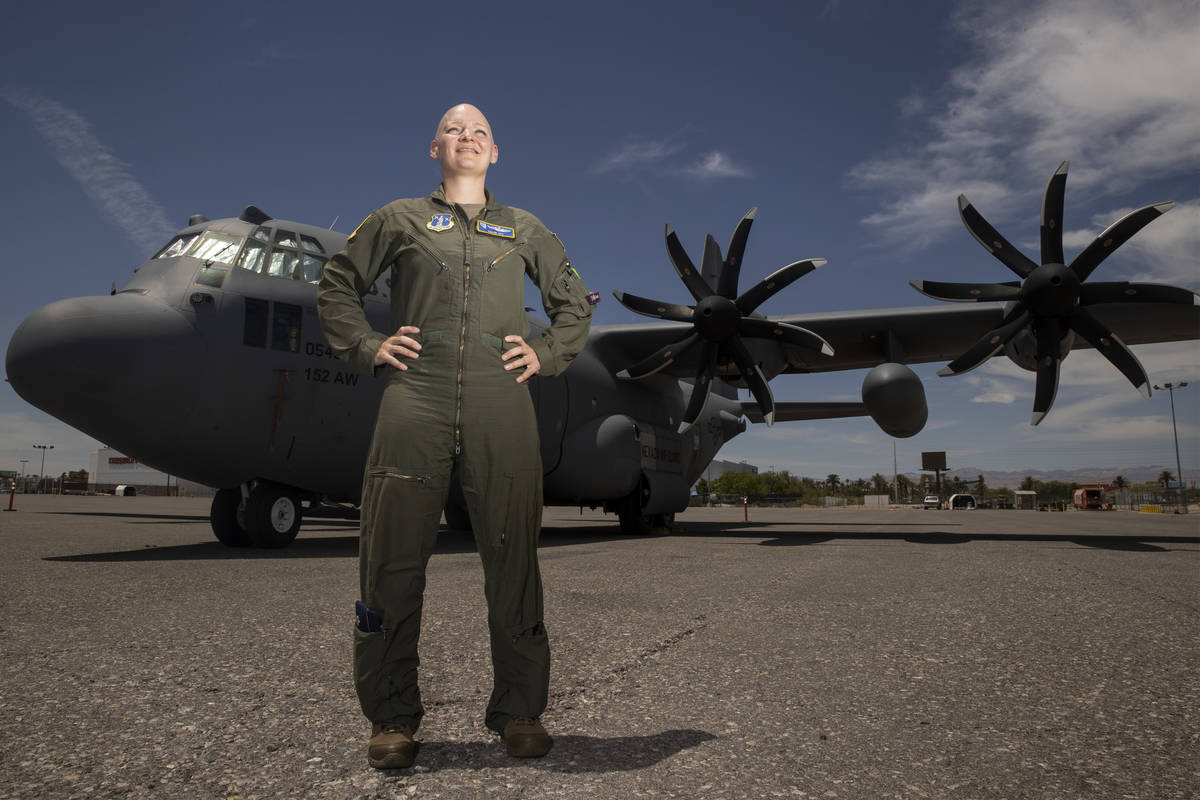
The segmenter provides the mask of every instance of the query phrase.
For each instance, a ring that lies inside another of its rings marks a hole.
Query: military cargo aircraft
[[[915,436],[927,421],[923,383],[906,364],[952,359],[942,374],[961,374],[1000,352],[1036,374],[1033,425],[1045,418],[1056,394],[1060,361],[1075,347],[1096,347],[1147,396],[1150,381],[1126,345],[1200,338],[1200,298],[1190,290],[1157,284],[1085,282],[1104,257],[1171,205],[1149,205],[1115,222],[1071,262],[1065,265],[1061,229],[1066,162],[1053,175],[1043,197],[1040,265],[1018,252],[961,196],[960,214],[971,235],[1022,280],[988,285],[913,280],[913,287],[935,298],[973,304],[951,308],[907,308],[767,317],[755,311],[763,302],[824,262],[813,258],[787,265],[739,294],[739,277],[753,209],[739,222],[725,251],[709,235],[697,269],[668,224],[667,257],[694,300],[690,306],[615,292],[628,309],[660,320],[652,323],[593,326],[586,348],[563,375],[529,381],[538,417],[546,504],[602,506],[618,515],[622,530],[641,533],[667,524],[688,502],[691,486],[725,443],[754,423],[870,415],[885,432],[897,437]],[[343,234],[270,216],[251,205],[236,218],[210,220],[198,214],[111,296],[64,299],[34,311],[17,329],[7,351],[8,379],[24,400],[149,466],[217,489],[210,517],[217,539],[230,546],[284,547],[294,539],[303,517],[355,511],[375,412],[385,381],[357,373],[331,355],[316,314],[317,285],[325,261],[346,243]],[[861,403],[775,402],[768,383],[777,374],[867,368]],[[366,316],[380,332],[386,329],[390,277],[386,271],[363,301]],[[460,492],[452,489],[445,516],[452,527],[470,526]],[[530,315],[535,337],[548,323]],[[738,400],[739,387],[749,388],[753,401]]]

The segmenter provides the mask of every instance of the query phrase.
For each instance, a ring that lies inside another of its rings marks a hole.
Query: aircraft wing
[[[824,338],[834,350],[832,357],[791,345],[781,345],[786,357],[783,373],[801,373],[870,368],[888,361],[910,364],[953,360],[990,330],[1000,325],[1005,313],[1002,303],[973,303],[946,307],[919,307],[781,315],[767,318],[807,329]],[[1092,313],[1128,345],[1200,339],[1200,306],[1127,303],[1091,306]],[[691,324],[655,322],[616,325],[594,326],[588,346],[615,373],[673,342],[685,339],[692,331]],[[693,347],[659,370],[664,374],[685,378],[695,377],[700,347]],[[1073,350],[1092,347],[1081,337],[1074,337]],[[747,339],[747,344],[753,347],[757,340]]]

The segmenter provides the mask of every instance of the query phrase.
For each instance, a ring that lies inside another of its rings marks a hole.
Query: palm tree
[[[1164,469],[1160,474],[1157,479],[1159,483],[1161,483],[1164,489],[1169,488],[1170,483],[1174,481],[1175,479],[1172,473]]]
[[[1127,479],[1123,475],[1119,475],[1114,478],[1113,484],[1115,488],[1121,489],[1125,488],[1128,484]]]

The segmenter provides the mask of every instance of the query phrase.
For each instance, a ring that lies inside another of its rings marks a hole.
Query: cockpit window
[[[268,265],[267,274],[273,276],[291,278],[294,276],[295,269],[299,259],[297,254],[293,251],[277,249],[271,253]]]
[[[197,243],[186,254],[210,264],[215,263],[229,264],[233,263],[244,240],[244,237],[209,230],[204,232]]]
[[[252,272],[261,273],[265,262],[265,256],[268,248],[257,242],[252,241],[247,243],[238,260],[237,266]]]
[[[315,283],[319,281],[325,263],[324,259],[312,256],[306,253],[301,255],[302,275],[297,275],[296,278],[301,278],[311,283]]]
[[[252,234],[237,259],[236,266],[261,275],[297,280],[315,283],[319,281],[326,261],[325,250],[316,238],[287,230],[259,227]]]
[[[195,233],[176,235],[165,247],[156,254],[155,258],[166,258],[178,256],[183,254],[191,244],[195,241],[199,234]]]

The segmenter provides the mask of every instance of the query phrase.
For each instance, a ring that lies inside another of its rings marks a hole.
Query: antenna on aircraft
[[[332,231],[337,222],[340,218],[340,215],[336,215],[334,220],[331,223],[328,229]]]

